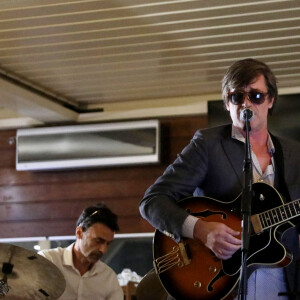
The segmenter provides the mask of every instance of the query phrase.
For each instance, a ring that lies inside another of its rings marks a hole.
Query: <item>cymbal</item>
[[[144,276],[138,285],[136,290],[136,294],[137,300],[165,300],[168,298],[168,294],[165,290],[162,284],[159,279],[158,275],[156,274],[154,269],[152,269]]]
[[[59,269],[55,265],[45,258],[35,252],[13,245],[0,243],[0,299],[2,294],[3,299],[14,300],[54,300],[59,298],[65,289],[66,283],[64,277]]]

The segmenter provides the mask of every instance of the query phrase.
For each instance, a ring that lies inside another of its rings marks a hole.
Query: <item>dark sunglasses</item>
[[[228,95],[228,100],[229,100],[235,105],[240,105],[244,103],[245,95],[247,95],[248,99],[254,104],[261,104],[265,101],[265,97],[269,94],[258,91],[252,90],[248,92],[242,91],[229,92]]]

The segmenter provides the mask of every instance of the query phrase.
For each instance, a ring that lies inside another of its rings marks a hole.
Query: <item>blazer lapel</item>
[[[233,170],[242,186],[243,186],[243,174],[242,170],[243,170],[244,155],[243,146],[244,144],[241,142],[232,138],[231,139],[231,134],[230,137],[222,140],[222,145],[226,156],[231,165]]]

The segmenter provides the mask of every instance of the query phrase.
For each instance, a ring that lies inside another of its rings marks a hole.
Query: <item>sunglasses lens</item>
[[[238,93],[233,93],[230,95],[230,99],[233,104],[236,105],[242,104],[244,100],[244,94],[240,92],[236,92]]]
[[[263,93],[259,92],[251,92],[247,95],[249,95],[249,98],[252,103],[257,104],[261,104],[263,103],[265,99],[265,95]]]

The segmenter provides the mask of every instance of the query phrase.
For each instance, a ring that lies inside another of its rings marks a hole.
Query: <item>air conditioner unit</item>
[[[16,169],[20,171],[25,170],[40,170],[63,169],[90,167],[115,166],[136,164],[155,163],[159,162],[160,144],[160,127],[158,119],[143,121],[80,125],[21,129],[17,130],[16,143]]]

